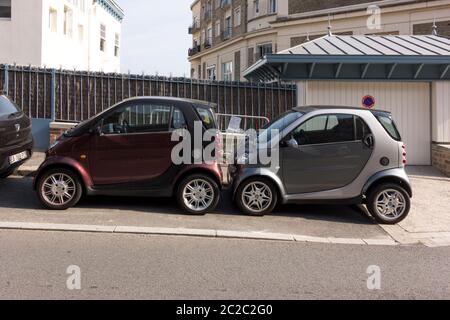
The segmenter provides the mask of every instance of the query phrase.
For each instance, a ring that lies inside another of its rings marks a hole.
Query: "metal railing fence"
[[[28,66],[4,65],[0,66],[0,89],[6,92],[22,109],[30,118],[41,118],[67,122],[77,122],[85,120],[113,105],[127,98],[139,96],[163,96],[185,98],[208,101],[217,105],[216,112],[221,114],[273,118],[295,106],[297,92],[295,84],[275,83],[268,84],[262,83],[210,81],[178,77],[168,77],[158,76],[93,72],[39,68]]]

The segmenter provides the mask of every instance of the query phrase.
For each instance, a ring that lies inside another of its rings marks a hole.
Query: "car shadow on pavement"
[[[376,224],[366,213],[366,212],[357,206],[331,205],[281,205],[276,208],[272,214],[265,216],[268,217],[272,216],[283,217],[300,218],[310,220],[344,223],[361,224],[372,225]],[[174,198],[146,198],[114,197],[99,196],[95,197],[84,197],[77,207],[81,208],[90,209],[96,208],[118,210],[129,210],[141,212],[145,214],[159,214],[186,215],[186,213],[179,209]],[[227,191],[223,191],[221,200],[217,208],[213,214],[227,216],[241,216],[245,218],[246,214],[240,212],[238,208],[231,202],[231,192]]]
[[[147,215],[157,214],[186,215],[186,213],[179,209],[174,198],[116,197],[98,196],[96,197],[84,197],[76,207],[80,209],[93,210],[118,210],[133,211],[143,213]],[[266,217],[272,216],[298,218],[315,221],[322,221],[344,223],[372,225],[376,223],[362,210],[356,206],[328,205],[281,205],[276,208],[274,212]],[[32,187],[32,179],[12,177],[6,180],[0,181],[0,209],[11,209],[40,210],[45,211],[40,204]],[[221,202],[213,215],[245,217],[231,201],[231,191],[228,189],[222,192]]]

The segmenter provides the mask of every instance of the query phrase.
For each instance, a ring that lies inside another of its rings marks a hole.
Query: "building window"
[[[240,6],[234,9],[234,26],[236,27],[241,25],[241,8]]]
[[[207,30],[206,37],[205,46],[209,47],[212,46],[212,41],[213,33],[212,26],[210,26],[210,28],[209,26]]]
[[[115,44],[114,53],[115,57],[119,57],[120,51],[120,36],[117,32],[115,35]]]
[[[11,18],[11,0],[0,0],[0,18]]]
[[[199,17],[195,16],[193,18],[193,28],[196,29],[200,27],[200,21]]]
[[[50,8],[49,11],[49,28],[51,32],[57,32],[57,10],[52,8]]]
[[[269,14],[272,14],[277,12],[277,0],[269,0],[269,6],[268,10]]]
[[[210,20],[212,16],[212,5],[210,1],[208,1],[206,7],[204,15],[204,19],[206,20]]]
[[[254,0],[253,4],[254,6],[254,11],[255,15],[259,15],[260,11],[260,1],[258,0]]]
[[[64,7],[64,35],[68,37],[68,38],[72,38],[73,32],[72,33],[73,23],[73,14],[72,10],[68,7]]]
[[[267,43],[269,44],[265,44],[259,45],[257,47],[257,58],[259,59],[263,58],[266,54],[270,54],[273,53],[272,43]]]
[[[232,81],[232,62],[230,61],[231,62],[226,62],[222,64],[222,75],[223,81]]]
[[[80,44],[83,44],[84,40],[84,26],[80,24],[78,27],[78,39]]]
[[[231,0],[221,0],[221,6],[222,8],[226,6],[231,5]]]
[[[206,42],[206,31],[204,28],[201,33],[201,38],[200,40],[202,44],[205,44]]]
[[[217,80],[216,79],[216,67],[217,66],[213,65],[207,68],[207,79],[211,81]]]
[[[68,0],[68,2],[72,3],[74,7],[78,8],[80,11],[85,12],[85,0]]]
[[[106,26],[103,24],[101,24],[100,27],[100,51],[105,52],[106,50]]]
[[[216,37],[219,37],[221,33],[221,25],[220,21],[221,20],[217,21],[215,25],[215,29]]]
[[[227,39],[231,38],[232,34],[232,25],[231,16],[229,16],[225,18],[224,25],[224,39]]]

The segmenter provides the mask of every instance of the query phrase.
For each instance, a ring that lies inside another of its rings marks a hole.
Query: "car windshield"
[[[196,106],[196,109],[199,115],[201,120],[202,120],[203,124],[207,130],[216,128],[216,125],[214,115],[211,109],[199,106]]]
[[[5,96],[0,96],[0,118],[6,117],[19,113],[20,111],[16,105]]]
[[[280,132],[284,130],[298,119],[304,115],[303,113],[296,111],[291,111],[282,115],[274,120],[264,127],[258,137],[258,141],[262,143],[266,142],[270,142],[272,138],[272,131],[276,130]]]

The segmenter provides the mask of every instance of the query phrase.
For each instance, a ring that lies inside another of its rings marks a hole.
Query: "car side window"
[[[182,129],[186,127],[187,123],[183,113],[179,108],[175,107],[173,110],[171,126],[171,129],[177,130],[178,129]]]
[[[169,126],[171,111],[171,107],[169,106],[153,104],[140,104],[138,105],[132,105],[118,110],[103,120],[102,129],[102,133],[106,135],[111,134],[130,134],[141,133],[164,132],[169,130]]]
[[[356,141],[363,141],[366,136],[372,133],[370,129],[363,119],[362,119],[359,117],[355,117],[356,137]]]
[[[308,145],[332,143],[346,142],[355,140],[355,128],[354,117],[353,115],[339,114],[332,114],[328,115],[321,115],[308,120],[298,127],[292,134],[294,139],[297,141],[298,145]]]

